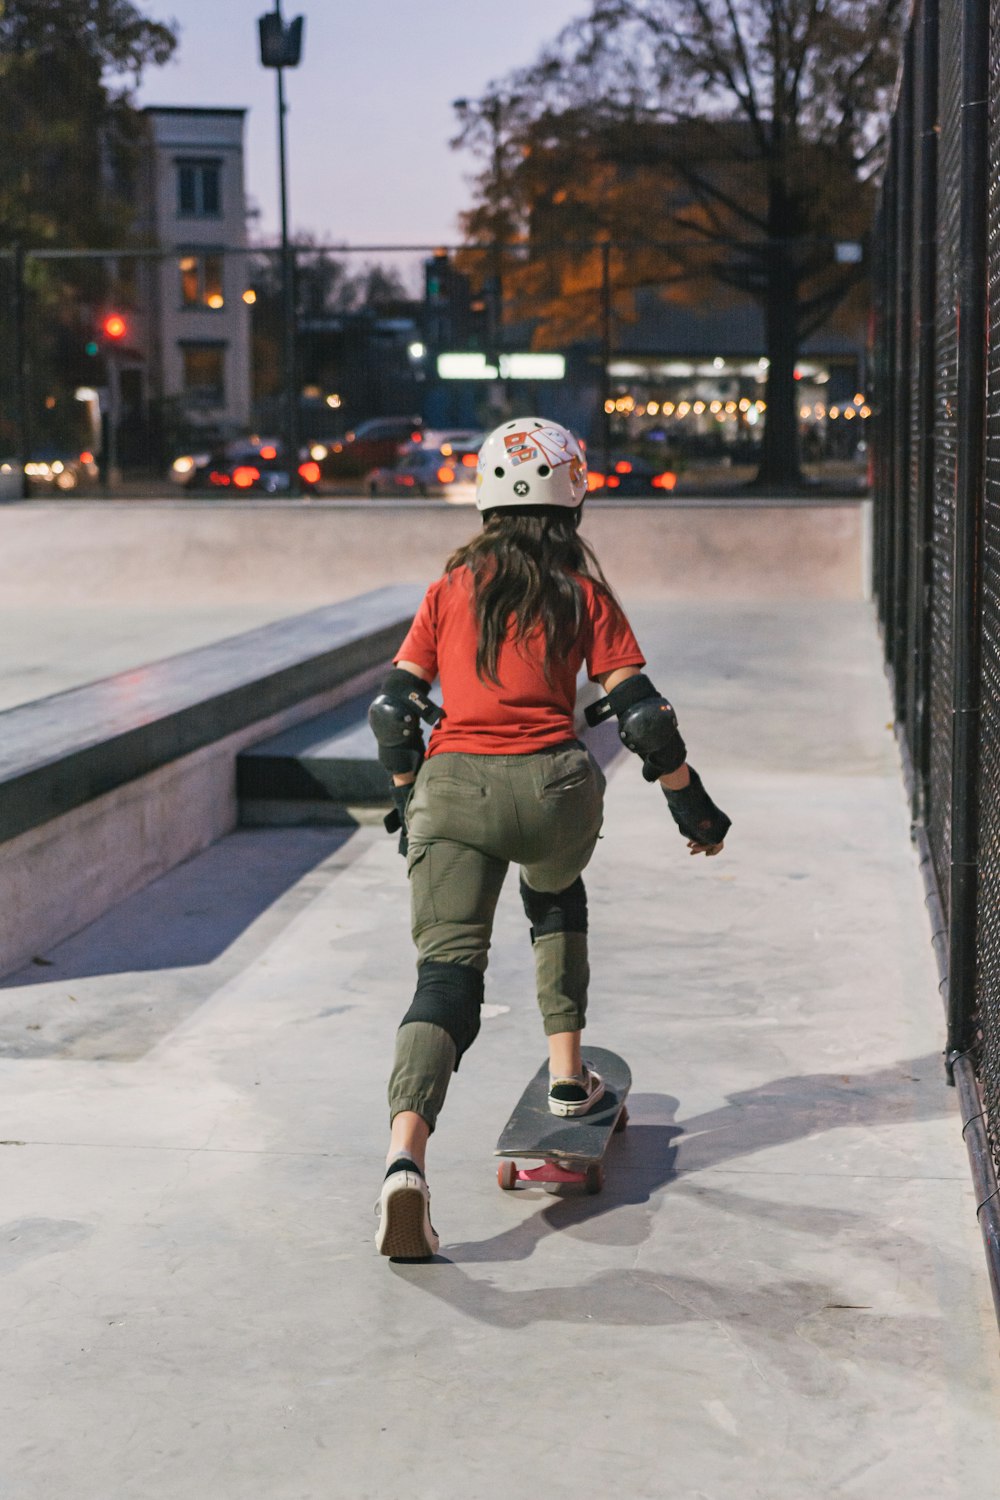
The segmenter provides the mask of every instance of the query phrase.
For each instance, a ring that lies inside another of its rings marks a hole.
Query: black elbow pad
[[[643,759],[643,776],[650,782],[677,769],[686,760],[686,748],[678,728],[676,716],[671,705],[657,690],[645,674],[639,674],[623,681],[604,698],[586,710],[587,721],[592,725],[602,722],[613,713],[618,717],[620,737],[625,745]]]
[[[420,720],[436,724],[443,716],[443,711],[428,697],[429,683],[398,667],[389,672],[383,684],[382,689],[369,708],[368,720],[379,747],[379,760],[391,774],[404,774],[418,769],[423,758],[425,746]]]

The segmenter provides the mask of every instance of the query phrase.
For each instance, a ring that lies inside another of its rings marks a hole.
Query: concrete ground
[[[606,831],[589,873],[594,965],[591,1040],[624,1052],[635,1073],[630,1130],[610,1146],[605,1194],[587,1199],[498,1191],[491,1149],[512,1103],[541,1056],[527,935],[513,880],[502,896],[482,1035],[455,1080],[429,1163],[442,1254],[433,1265],[387,1264],[371,1245],[385,1131],[383,1096],[394,1031],[412,985],[404,870],[381,831],[239,831],[0,986],[3,1358],[0,1362],[0,1495],[17,1500],[519,1500],[617,1492],[644,1500],[872,1500],[996,1493],[998,1345],[954,1095],[942,1082],[942,1017],[872,619],[865,604],[775,605],[639,604],[632,613],[656,678],[677,702],[692,758],[735,826],[719,859],[690,861],[658,795],[624,755],[611,766]]]
[[[0,604],[0,711],[55,694],[250,630],[297,612],[294,601],[220,605],[193,605],[181,610],[165,605],[141,606],[102,599],[90,604]]]

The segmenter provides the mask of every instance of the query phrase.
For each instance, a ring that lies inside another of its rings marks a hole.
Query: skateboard
[[[513,1191],[519,1182],[582,1185],[589,1194],[599,1193],[604,1185],[603,1157],[611,1136],[625,1130],[629,1118],[625,1103],[632,1081],[629,1067],[619,1055],[602,1048],[584,1047],[584,1060],[603,1078],[605,1086],[604,1095],[587,1115],[566,1118],[552,1114],[548,1109],[549,1072],[545,1062],[525,1088],[497,1142],[494,1154],[503,1158],[496,1171],[500,1188]],[[519,1168],[515,1157],[541,1158],[539,1167]]]

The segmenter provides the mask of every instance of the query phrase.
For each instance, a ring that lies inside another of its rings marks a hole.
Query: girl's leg
[[[390,1145],[387,1154],[387,1163],[398,1155],[405,1154],[423,1171],[425,1170],[426,1145],[430,1132],[430,1127],[420,1115],[412,1111],[401,1111],[392,1119]]]
[[[583,880],[579,875],[565,890],[550,892],[532,888],[522,871],[521,884],[522,900],[531,925],[531,937],[535,962],[537,997],[550,1050],[550,1069],[557,1078],[580,1074],[580,1033],[585,1025],[589,980],[587,900]]]
[[[422,1169],[427,1138],[434,1128],[452,1075],[479,1030],[483,980],[496,905],[507,864],[472,847],[442,838],[415,844],[411,836],[410,869],[414,938],[418,953],[418,978],[414,999],[397,1033],[394,1066],[388,1087],[392,1131],[390,1156],[405,1150]]]
[[[581,1039],[582,1034],[580,1030],[554,1033],[548,1036],[550,1076],[554,1078],[567,1078],[580,1076],[582,1072]]]

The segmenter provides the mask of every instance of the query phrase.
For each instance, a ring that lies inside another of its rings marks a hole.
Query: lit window
[[[225,345],[211,344],[186,343],[181,346],[183,366],[183,385],[185,396],[192,405],[218,407],[225,405],[224,368]]]
[[[220,217],[222,212],[221,183],[221,162],[211,159],[177,160],[178,200],[178,212],[182,217]]]
[[[182,306],[186,308],[204,307],[214,311],[221,310],[225,304],[223,285],[223,257],[220,253],[185,254],[178,261],[180,276]]]

